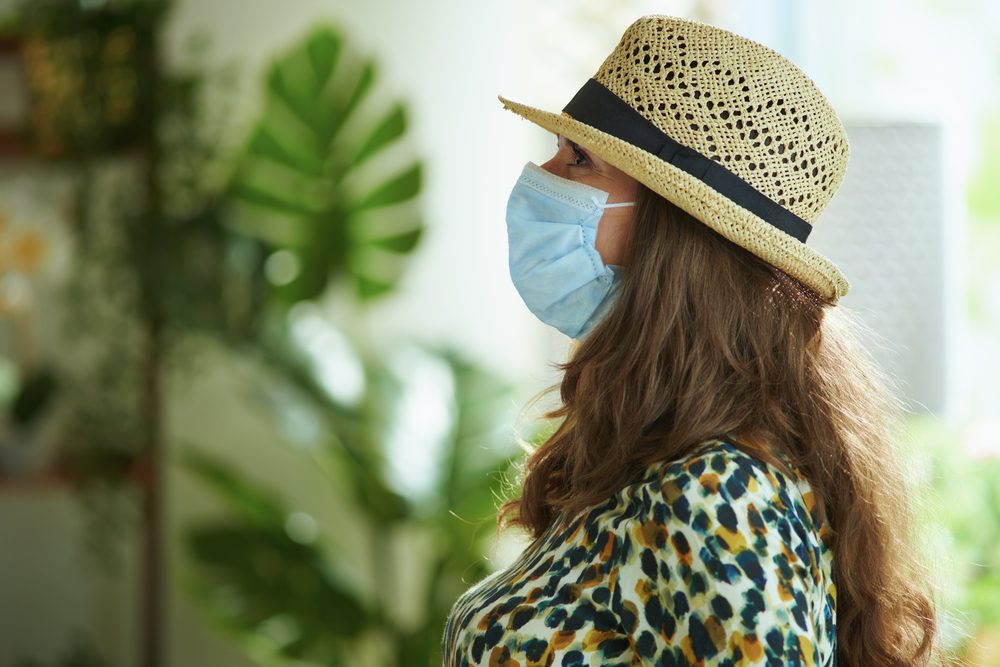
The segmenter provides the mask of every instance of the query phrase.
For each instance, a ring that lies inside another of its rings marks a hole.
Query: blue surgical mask
[[[604,316],[613,304],[620,284],[622,267],[604,263],[595,245],[597,227],[605,208],[632,206],[636,202],[606,203],[609,193],[594,187],[555,175],[529,161],[523,169],[509,197],[506,214],[508,237],[510,275],[517,290],[531,312],[542,321],[574,339],[583,339]]]

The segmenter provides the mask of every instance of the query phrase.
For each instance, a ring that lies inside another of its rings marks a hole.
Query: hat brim
[[[841,271],[827,258],[799,240],[775,227],[747,209],[734,202],[687,172],[636,146],[575,119],[565,112],[554,113],[498,97],[506,109],[554,133],[562,135],[585,148],[648,187],[713,229],[724,237],[746,249],[804,283],[827,301],[834,303],[849,290],[850,284]]]

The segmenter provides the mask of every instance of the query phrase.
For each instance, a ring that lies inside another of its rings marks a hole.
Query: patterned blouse
[[[567,524],[559,514],[544,534],[530,544],[509,567],[486,576],[459,597],[447,618],[441,645],[444,667],[558,665],[563,666],[688,665],[713,666],[784,665],[836,665],[835,587],[829,524],[817,525],[811,487],[796,468],[794,479],[724,440],[704,442],[680,460],[649,465],[641,479]]]

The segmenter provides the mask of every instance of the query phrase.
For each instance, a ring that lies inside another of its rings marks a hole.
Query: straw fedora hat
[[[828,100],[809,77],[785,57],[766,46],[732,32],[694,20],[654,14],[634,20],[603,64],[558,114],[499,97],[505,108],[583,146],[734,242],[797,279],[832,304],[849,291],[849,282],[832,262],[806,244],[807,237],[844,178],[850,154],[847,132]]]

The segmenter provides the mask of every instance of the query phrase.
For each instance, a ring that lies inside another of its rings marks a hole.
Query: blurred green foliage
[[[981,129],[980,149],[980,161],[972,171],[967,193],[967,198],[970,216],[969,235],[967,247],[969,271],[967,301],[967,307],[973,326],[980,328],[984,339],[995,337],[997,329],[1000,325],[1000,304],[997,300],[998,287],[1000,283],[1000,190],[997,186],[1000,181],[1000,106],[987,117]]]
[[[31,98],[33,137],[36,150],[49,157],[92,156],[135,146],[148,131],[147,121],[154,117],[158,80],[150,75],[150,65],[157,56],[155,35],[170,5],[169,0],[133,0],[89,7],[87,3],[58,0],[32,0],[20,3],[18,16],[21,57]]]
[[[336,397],[324,383],[324,370],[295,337],[291,314],[338,283],[346,284],[356,307],[393,291],[423,231],[417,204],[423,167],[414,159],[388,172],[376,161],[406,142],[407,116],[403,105],[365,105],[376,75],[375,65],[352,54],[342,34],[321,26],[273,63],[266,77],[264,111],[248,137],[226,196],[235,204],[226,216],[227,228],[259,243],[267,257],[260,269],[270,282],[259,330],[241,346],[271,368],[324,423],[326,436],[311,450],[355,524],[349,532],[366,536],[349,554],[325,544],[315,536],[342,533],[346,526],[317,526],[302,533],[295,521],[315,522],[308,514],[282,504],[276,489],[263,489],[241,478],[218,460],[189,447],[183,461],[232,510],[227,520],[191,526],[185,540],[198,566],[184,581],[211,619],[262,664],[356,665],[361,643],[375,639],[395,666],[440,664],[439,645],[447,613],[461,589],[489,573],[480,548],[494,529],[496,504],[519,451],[506,427],[511,388],[452,350],[416,346],[446,372],[449,382],[417,389],[421,402],[443,406],[450,422],[426,455],[436,457],[438,472],[423,495],[414,496],[389,475],[390,439],[406,426],[401,420],[410,389],[390,361],[394,350],[353,350],[364,372],[363,395],[355,402]],[[343,566],[360,556],[372,568],[360,580]],[[415,567],[421,573],[415,586],[401,586],[395,573]],[[397,544],[401,539],[430,546],[428,552],[400,552]],[[277,422],[288,405],[272,400],[269,412]],[[420,609],[419,620],[400,618],[399,607]],[[265,397],[279,389],[259,388]]]
[[[1000,521],[1000,448],[994,435],[992,443],[973,443],[984,448],[978,456],[966,450],[965,440],[976,435],[966,427],[953,426],[932,415],[910,415],[907,422],[908,436],[921,471],[921,520],[929,532],[922,543],[928,548],[945,617],[943,632],[948,643],[964,647],[979,629],[1000,626]]]
[[[994,226],[1000,223],[1000,190],[997,186],[1000,181],[1000,106],[986,117],[978,144],[980,148],[980,162],[974,170],[968,187],[967,200],[974,220],[991,220]]]
[[[237,636],[248,651],[264,664],[356,665],[361,642],[378,636],[393,665],[440,665],[439,644],[446,616],[460,590],[490,572],[481,550],[495,527],[495,504],[515,461],[503,421],[510,388],[449,351],[426,349],[427,353],[447,366],[453,389],[430,399],[451,403],[451,422],[441,442],[427,453],[439,452],[439,472],[429,493],[416,498],[397,486],[386,473],[387,434],[393,431],[405,394],[398,375],[376,359],[364,361],[367,392],[352,408],[331,399],[302,362],[287,375],[323,416],[332,436],[314,451],[355,526],[318,526],[316,534],[361,533],[365,538],[352,546],[372,568],[359,578],[339,566],[358,559],[356,554],[342,553],[294,527],[298,510],[285,506],[269,492],[242,481],[218,462],[189,449],[186,466],[212,487],[231,510],[232,519],[191,528],[187,543],[202,567],[186,584],[223,628]],[[416,585],[400,586],[399,573],[414,568],[420,573]],[[400,619],[400,608],[419,608],[418,621]],[[406,544],[430,546],[424,550],[398,547],[402,538]]]
[[[327,474],[333,492],[352,518],[349,533],[365,535],[361,544],[333,546],[320,538],[345,532],[347,525],[317,525],[304,509],[284,505],[281,490],[249,482],[198,441],[185,446],[177,462],[213,491],[228,512],[227,518],[188,525],[184,539],[194,566],[182,579],[209,619],[262,664],[353,665],[361,642],[376,642],[395,665],[436,665],[446,615],[458,594],[490,571],[481,551],[495,526],[495,508],[520,453],[508,424],[511,387],[452,350],[406,343],[439,369],[448,382],[418,388],[421,404],[434,404],[447,421],[432,448],[438,470],[420,495],[390,475],[392,438],[406,437],[405,408],[414,398],[405,370],[391,363],[395,351],[350,344],[363,370],[363,393],[353,402],[331,393],[318,358],[295,334],[294,313],[343,285],[354,313],[396,290],[424,231],[420,196],[424,166],[411,149],[407,108],[374,94],[378,67],[355,51],[339,28],[318,26],[271,63],[262,82],[262,111],[235,154],[224,154],[216,142],[220,130],[205,123],[206,71],[169,69],[159,62],[159,37],[171,3],[167,0],[134,0],[84,7],[71,0],[41,0],[24,4],[21,16],[33,59],[28,69],[37,150],[72,167],[78,182],[71,220],[78,240],[74,279],[60,299],[77,339],[101,342],[66,384],[76,403],[67,413],[76,444],[62,460],[86,480],[125,480],[161,423],[158,379],[162,368],[202,371],[173,351],[179,339],[207,334],[230,352],[266,365],[275,381],[246,389],[276,424],[284,418],[289,396],[326,426],[309,453]],[[417,584],[403,588],[393,575],[403,567],[417,573]],[[123,162],[128,176],[115,182],[105,176]],[[360,561],[372,566],[361,578],[345,564]],[[400,617],[400,606],[421,610],[418,619]],[[423,550],[399,551],[399,541],[423,545]],[[223,449],[236,449],[239,443],[213,443]],[[73,90],[87,92],[71,104]]]
[[[233,195],[255,207],[254,215],[245,214],[233,219],[239,229],[285,250],[278,260],[288,263],[288,278],[279,277],[274,293],[288,304],[322,295],[331,280],[350,280],[359,299],[379,297],[394,287],[405,265],[407,254],[414,249],[423,231],[417,207],[399,208],[415,199],[422,185],[422,164],[413,158],[378,170],[375,181],[362,190],[350,184],[362,180],[381,150],[391,149],[408,131],[407,109],[401,103],[359,111],[372,92],[376,69],[370,60],[362,61],[346,47],[343,37],[332,28],[319,28],[271,65],[265,80],[264,112],[249,138],[232,186]]]

